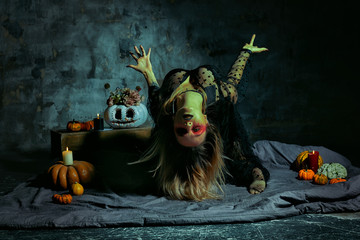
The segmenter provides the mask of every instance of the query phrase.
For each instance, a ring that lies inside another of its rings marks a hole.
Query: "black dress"
[[[244,95],[246,87],[243,86],[248,83],[241,81],[245,67],[251,52],[243,49],[238,57],[225,78],[216,67],[208,65],[201,66],[193,70],[175,69],[169,72],[164,79],[162,86],[155,85],[149,87],[149,110],[156,124],[156,119],[163,101],[169,98],[173,91],[190,76],[190,83],[196,88],[202,88],[205,92],[207,96],[207,104],[206,113],[208,121],[216,126],[220,132],[223,142],[225,159],[224,159],[227,170],[230,174],[226,176],[226,182],[231,184],[248,186],[253,181],[252,170],[256,167],[262,170],[266,182],[270,177],[268,170],[263,167],[258,158],[254,155],[245,129],[239,112],[238,89],[240,89],[240,96]]]

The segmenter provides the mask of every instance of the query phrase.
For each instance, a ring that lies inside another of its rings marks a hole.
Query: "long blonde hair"
[[[224,182],[224,162],[222,158],[223,148],[220,134],[215,126],[210,123],[207,129],[206,138],[202,144],[196,147],[185,147],[179,144],[176,139],[173,128],[173,118],[170,110],[172,102],[181,91],[179,91],[166,100],[163,104],[156,120],[156,125],[153,132],[151,146],[143,155],[139,162],[147,161],[151,159],[157,159],[157,166],[154,171],[160,191],[171,198],[182,200],[191,200],[200,201],[206,199],[215,199],[220,198],[219,192],[223,193],[221,186]]]

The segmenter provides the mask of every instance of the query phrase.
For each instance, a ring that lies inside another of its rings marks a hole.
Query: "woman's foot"
[[[258,194],[264,191],[266,187],[266,184],[263,173],[262,172],[259,168],[254,168],[252,173],[253,177],[253,181],[250,185],[249,188],[249,192],[252,194]]]

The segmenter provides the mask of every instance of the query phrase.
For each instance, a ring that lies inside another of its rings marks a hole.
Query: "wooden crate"
[[[109,147],[114,146],[120,144],[123,146],[128,146],[130,150],[138,145],[141,145],[148,140],[151,134],[151,127],[142,127],[140,128],[116,129],[106,128],[100,131],[86,131],[72,132],[64,129],[56,130],[51,130],[51,149],[53,156],[57,157],[61,156],[62,151],[63,151],[68,147],[74,154],[79,155],[82,153],[86,152],[89,154],[95,150],[94,148],[105,146]]]
[[[61,159],[62,153],[67,147],[72,151],[74,160],[84,160],[94,164],[96,171],[98,180],[106,184],[106,186],[117,192],[128,192],[145,194],[153,192],[156,186],[152,171],[154,168],[152,161],[139,164],[128,164],[138,160],[141,155],[148,146],[151,133],[151,127],[143,127],[141,128],[117,129],[107,129],[99,131],[88,131],[72,132],[65,130],[51,130],[51,141],[52,153],[56,159]]]

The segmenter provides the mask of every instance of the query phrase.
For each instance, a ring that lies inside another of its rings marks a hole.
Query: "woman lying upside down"
[[[245,44],[240,54],[228,73],[227,77],[223,77],[215,67],[208,65],[201,66],[193,70],[175,69],[168,73],[160,87],[155,77],[150,60],[151,48],[147,54],[141,45],[140,50],[135,46],[135,53],[130,52],[131,56],[136,60],[137,64],[128,66],[143,74],[149,86],[149,106],[155,125],[152,135],[153,137],[152,145],[140,161],[145,161],[157,158],[157,167],[155,172],[159,186],[159,190],[165,195],[175,199],[192,200],[199,201],[210,198],[219,198],[219,191],[224,183],[247,186],[251,194],[257,194],[263,192],[270,173],[264,168],[253,153],[238,112],[236,106],[238,96],[237,87],[241,80],[246,63],[251,53],[267,51],[267,49],[253,46],[255,35],[253,35],[249,44]]]

